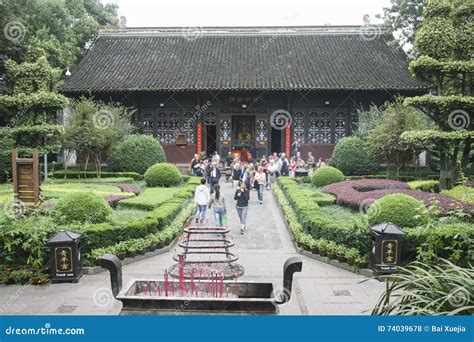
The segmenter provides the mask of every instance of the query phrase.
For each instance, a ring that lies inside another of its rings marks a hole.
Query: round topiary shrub
[[[108,164],[111,170],[125,172],[136,172],[143,174],[148,168],[156,163],[161,163],[166,162],[166,157],[163,149],[159,142],[151,136],[143,135],[129,135],[116,146],[112,151],[109,157]]]
[[[182,180],[182,176],[180,172],[177,167],[173,164],[167,163],[157,163],[149,168],[145,173],[144,178],[147,186],[152,187],[167,187],[174,186],[180,184]]]
[[[325,166],[317,169],[313,174],[311,178],[312,184],[317,187],[322,187],[326,185],[342,181],[344,180],[344,176],[342,172],[334,167],[329,166]]]
[[[369,222],[372,225],[378,224],[384,222],[391,222],[402,228],[409,228],[428,223],[428,213],[423,203],[411,196],[403,194],[390,194],[376,200],[367,211]]]
[[[81,223],[101,223],[107,221],[107,219],[111,217],[112,213],[112,209],[102,197],[92,193],[79,192],[77,193],[72,193],[60,199],[55,208],[55,210],[60,219],[64,223],[78,222]]]
[[[330,164],[338,169],[346,175],[358,175],[369,174],[377,170],[378,166],[376,155],[369,151],[362,139],[355,137],[347,137],[340,140],[335,147],[332,155]]]

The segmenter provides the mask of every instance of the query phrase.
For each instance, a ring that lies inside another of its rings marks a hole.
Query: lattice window
[[[167,113],[163,112],[159,112],[157,115],[157,121],[156,119],[157,128],[156,130],[157,138],[162,144],[166,144],[167,133],[168,127],[168,117]]]
[[[148,112],[143,115],[143,133],[146,135],[152,135],[154,134],[153,127],[153,114],[149,112]]]
[[[216,114],[212,112],[209,112],[205,114],[205,125],[216,125]]]
[[[220,138],[219,138],[221,142],[230,142],[231,140],[231,121],[226,119],[222,119],[224,120],[220,120]]]
[[[266,143],[268,139],[267,134],[267,121],[263,119],[261,120],[257,120],[257,129],[256,140],[258,144],[264,144]]]
[[[321,122],[320,114],[316,112],[311,112],[309,115],[308,136],[308,143],[313,144],[315,144],[319,143],[320,135],[320,120]]]
[[[183,132],[187,133],[186,134],[186,139],[188,144],[192,144],[194,143],[194,139],[195,119],[194,114],[191,112],[186,112],[183,117],[184,119],[183,128]]]
[[[176,142],[177,133],[179,132],[179,116],[177,113],[173,112],[168,114],[167,131],[165,137],[165,143],[168,144],[175,144]]]
[[[320,142],[318,143],[326,144],[330,144],[331,142],[331,117],[330,113],[326,112],[321,113],[320,132]]]
[[[336,143],[345,136],[346,132],[345,117],[345,113],[343,112],[337,112],[335,116],[335,130],[334,128],[335,134],[335,143]]]
[[[300,112],[297,112],[294,117],[294,124],[293,122],[294,128],[294,140],[304,144],[305,140],[305,117],[304,113]]]

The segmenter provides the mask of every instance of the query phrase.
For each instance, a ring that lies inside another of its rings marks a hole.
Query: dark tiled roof
[[[199,29],[195,32],[178,29],[128,29],[102,33],[88,53],[64,84],[63,91],[68,92],[136,90],[142,91],[165,90],[371,90],[377,89],[406,90],[426,88],[425,84],[413,80],[408,71],[404,52],[388,46],[386,36],[382,35],[375,37],[364,34],[359,27],[330,27],[281,28],[218,28]]]

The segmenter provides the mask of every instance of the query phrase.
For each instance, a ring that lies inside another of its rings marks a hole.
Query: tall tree
[[[415,41],[415,48],[420,56],[410,64],[410,69],[414,77],[431,82],[437,86],[437,96],[427,95],[406,99],[405,104],[413,106],[419,109],[436,123],[439,131],[404,132],[402,136],[406,143],[421,145],[439,154],[440,162],[440,184],[442,188],[449,188],[455,183],[461,170],[467,171],[472,159],[471,145],[474,138],[473,128],[474,124],[471,120],[471,114],[474,110],[474,97],[470,96],[472,89],[472,77],[474,73],[474,63],[471,59],[474,48],[473,38],[474,34],[474,3],[467,3],[461,6],[456,6],[444,1],[432,1],[426,7],[424,13],[425,20],[417,33]]]
[[[407,50],[410,50],[415,38],[415,33],[419,28],[423,20],[423,8],[425,0],[391,0],[391,6],[384,8],[384,12],[383,17],[385,25],[389,31],[394,33],[398,37],[395,41]]]
[[[68,102],[67,98],[62,95],[57,93],[57,86],[59,82],[60,74],[61,70],[57,68],[52,68],[44,54],[44,50],[38,49],[30,48],[23,63],[18,63],[10,59],[5,62],[7,75],[7,78],[11,80],[12,88],[11,96],[8,94],[0,96],[0,112],[3,118],[7,120],[6,125],[10,127],[18,125],[29,125],[52,124],[56,123],[57,111],[62,109]]]
[[[74,67],[83,55],[90,44],[98,34],[99,25],[114,25],[118,24],[117,11],[117,5],[110,4],[102,5],[100,1],[93,0],[3,0],[0,3],[0,27],[4,29],[5,34],[1,35],[0,48],[0,54],[17,61],[21,62],[25,56],[29,46],[40,47],[45,50],[47,59],[56,68]]]

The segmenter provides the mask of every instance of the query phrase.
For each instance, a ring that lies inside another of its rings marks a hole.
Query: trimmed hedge
[[[82,239],[83,245],[83,253],[88,254],[92,250],[103,247],[115,245],[120,242],[132,239],[137,239],[162,230],[170,223],[186,201],[176,199],[165,204],[149,213],[146,218],[141,219],[134,221],[121,224],[104,223],[92,225],[69,225],[67,229],[81,232],[83,235]]]
[[[169,187],[177,185],[182,182],[182,176],[178,168],[174,164],[168,163],[158,163],[148,168],[144,176],[147,186],[152,187]]]
[[[108,165],[112,171],[129,172],[135,172],[143,175],[149,167],[157,163],[162,163],[166,162],[166,157],[163,149],[157,139],[147,135],[131,135],[126,137],[117,145],[113,148],[109,156]]]
[[[97,175],[95,171],[68,170],[58,170],[56,171],[50,172],[49,177],[58,179],[63,178],[69,179],[67,178],[97,178]],[[135,172],[118,172],[102,171],[100,175],[104,178],[108,177],[113,178],[117,178],[122,177],[127,178],[131,178],[134,180],[139,180],[143,177],[141,175]]]
[[[413,190],[419,190],[428,192],[439,193],[440,189],[439,188],[439,180],[415,180],[417,181],[412,181],[408,182],[408,186]]]
[[[103,198],[96,194],[88,192],[79,192],[77,193],[71,193],[60,199],[55,208],[55,210],[61,222],[97,223],[101,223],[104,222],[110,218],[112,214],[112,209]]]
[[[389,194],[375,201],[369,208],[367,212],[370,225],[374,225],[386,222],[391,222],[402,228],[414,227],[426,224],[428,220],[428,213],[423,203],[412,197],[404,194]]]
[[[330,184],[339,182],[345,180],[343,173],[339,170],[333,167],[329,166],[324,166],[315,170],[311,178],[312,184],[317,187],[322,187]]]
[[[280,178],[274,189],[275,195],[282,208],[290,230],[298,243],[304,245],[311,244],[316,239],[330,240],[343,246],[356,248],[363,256],[370,251],[370,238],[368,226],[360,226],[356,221],[351,230],[350,225],[329,219],[321,215],[321,209],[314,205],[312,210],[314,214],[301,209],[297,210],[295,204],[300,205],[304,200],[304,196],[299,195],[298,188],[291,185],[291,180]],[[409,228],[405,229],[406,234],[402,243],[402,255],[404,263],[417,259],[427,261],[436,256],[451,260],[457,264],[466,267],[471,263],[474,257],[474,224],[451,219],[447,222],[438,222],[417,228]],[[305,216],[307,221],[302,221]]]
[[[286,195],[290,204],[295,211],[304,230],[312,236],[317,239],[321,238],[330,240],[350,248],[357,248],[363,254],[367,253],[370,249],[369,229],[367,223],[363,219],[337,220],[331,217],[327,217],[320,209],[318,204],[311,198],[310,192],[301,190],[301,187],[280,177],[278,181],[278,184]]]
[[[405,259],[412,260],[417,258],[425,262],[429,262],[435,257],[445,258],[462,267],[470,267],[474,258],[474,225],[471,223],[456,221],[450,222],[440,222],[433,225],[411,229],[407,229],[402,245],[402,254]]]
[[[128,256],[132,256],[144,251],[158,248],[170,243],[171,241],[181,233],[184,223],[194,211],[195,207],[193,202],[190,201],[182,207],[180,212],[176,211],[176,214],[173,220],[167,223],[166,227],[162,230],[146,235],[142,235],[142,237],[121,242],[117,244],[106,247],[97,248],[93,250],[85,256],[85,264],[89,265],[93,265],[97,264],[101,257],[105,254],[112,254],[116,255],[125,254]]]
[[[368,150],[364,141],[357,137],[346,137],[338,141],[335,147],[332,155],[330,165],[333,166],[339,170],[345,175],[361,175],[370,173],[377,170],[378,166],[378,161],[375,155]]]
[[[443,189],[442,194],[450,196],[458,200],[462,201],[471,205],[474,205],[474,188],[468,186],[462,185],[458,185],[448,190],[444,190]]]

